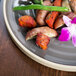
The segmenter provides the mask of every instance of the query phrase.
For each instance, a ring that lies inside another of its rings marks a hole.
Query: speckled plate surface
[[[72,41],[66,42],[60,42],[56,39],[55,38],[51,39],[49,46],[48,44],[48,49],[45,51],[41,50],[37,45],[36,47],[35,41],[34,39],[29,41],[25,41],[25,36],[27,31],[28,30],[24,28],[24,29],[18,26],[18,21],[17,21],[20,16],[27,14],[32,16],[35,17],[34,11],[33,10],[23,11],[15,11],[15,12],[11,9],[15,6],[16,6],[20,5],[18,4],[19,0],[4,0],[4,6],[3,4],[4,8],[3,6],[4,17],[6,24],[6,26],[13,40],[16,44],[21,50],[21,51],[27,55],[31,58],[39,63],[48,67],[54,68],[55,69],[67,71],[71,71],[76,72],[76,48],[74,48],[71,42]]]

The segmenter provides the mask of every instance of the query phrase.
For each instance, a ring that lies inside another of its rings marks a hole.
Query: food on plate
[[[53,28],[53,26],[54,22],[57,17],[59,13],[59,12],[54,11],[54,12],[49,13],[46,18],[46,23],[47,23],[49,27]],[[54,6],[61,6],[62,2],[62,0],[55,0],[54,2]]]
[[[32,1],[33,3],[29,5],[19,6],[13,8],[14,11],[25,10],[29,10],[33,9],[35,11],[36,17],[33,18],[33,17],[26,15],[22,16],[18,19],[19,23],[20,26],[23,27],[28,28],[28,32],[26,32],[25,40],[27,41],[34,38],[36,39],[36,45],[43,49],[44,50],[46,50],[48,48],[48,44],[52,41],[50,41],[51,38],[55,38],[60,41],[62,42],[65,41],[69,41],[72,37],[72,42],[75,47],[76,47],[76,0],[34,0]],[[61,31],[59,32],[58,30],[60,29]]]
[[[32,1],[36,4],[42,4],[43,2],[43,0],[39,1],[40,0],[34,0]]]
[[[62,16],[63,18],[63,15],[65,15],[72,19],[75,17],[76,17],[76,14],[72,12],[67,12],[69,13],[65,13],[62,15],[58,17],[57,18],[54,25],[54,28],[57,29],[63,26],[64,26],[65,23],[64,22]]]
[[[74,12],[75,14],[76,12],[76,0],[69,0],[70,5]]]
[[[40,47],[44,50],[46,50],[48,45],[50,41],[50,38],[44,34],[42,33],[38,33],[37,36],[36,41],[36,45]]]
[[[37,4],[30,4],[32,5],[21,6],[17,6],[13,8],[14,11],[19,10],[26,10],[37,9],[50,11],[57,11],[62,12],[60,11],[64,12],[68,12],[70,10],[66,7],[62,7],[54,6],[48,6]]]
[[[69,0],[62,0],[62,7],[67,7],[71,13],[71,10],[72,12],[70,5],[69,4]]]
[[[58,34],[56,30],[52,29],[47,26],[45,27],[38,27],[31,30],[27,32],[25,39],[27,40],[31,39],[39,33],[42,33],[49,37],[56,37]]]
[[[50,11],[42,10],[37,10],[36,19],[37,23],[41,26],[46,25],[45,19],[47,15],[49,12]],[[52,6],[52,3],[48,0],[46,1],[44,1],[43,5]]]
[[[19,23],[20,26],[23,27],[31,28],[36,27],[36,22],[31,16],[25,15],[26,16],[22,16],[18,19]]]
[[[76,47],[76,17],[72,20],[68,17],[67,16],[63,16],[63,20],[67,27],[62,28],[61,33],[60,37],[59,35],[59,40],[63,42],[64,41],[69,41],[72,37],[72,42],[75,47]]]

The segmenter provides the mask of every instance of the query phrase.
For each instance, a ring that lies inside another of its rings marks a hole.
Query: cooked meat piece
[[[38,24],[42,26],[46,24],[45,21],[46,15],[47,15],[49,11],[43,10],[37,10],[37,15],[36,20]],[[46,1],[44,1],[43,5],[52,6],[52,3],[48,0]]]
[[[56,29],[63,26],[64,24],[64,22],[62,18],[64,14],[65,15],[67,16],[71,19],[74,19],[72,18],[76,17],[76,14],[72,12],[67,12],[69,13],[65,13],[58,17],[55,22],[54,27]]]
[[[25,16],[21,16],[18,20],[20,26],[23,27],[31,28],[36,27],[36,22],[33,18],[33,17],[26,15]]]
[[[46,50],[48,45],[50,41],[50,38],[42,33],[38,33],[36,39],[36,45],[43,49],[44,50]]]
[[[27,32],[25,39],[27,40],[31,39],[39,33],[42,33],[49,37],[56,37],[58,35],[56,31],[55,30],[48,27],[37,27],[39,28],[35,28]]]

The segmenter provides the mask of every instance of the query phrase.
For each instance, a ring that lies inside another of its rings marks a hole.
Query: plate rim
[[[16,37],[11,29],[7,18],[6,11],[6,1],[8,0],[4,0],[3,5],[3,12],[4,18],[6,25],[6,27],[11,37],[14,42],[22,52],[35,61],[47,67],[48,67],[59,70],[72,72],[76,72],[76,66],[65,65],[52,62],[42,58],[33,53],[29,50],[23,45],[22,45],[18,39]]]

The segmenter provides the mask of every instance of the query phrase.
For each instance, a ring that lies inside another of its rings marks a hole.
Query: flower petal
[[[76,17],[70,22],[76,24]]]
[[[69,31],[67,27],[63,28],[61,31],[61,35],[59,36],[59,40],[62,41],[69,41],[71,37],[71,33]]]
[[[72,38],[72,42],[75,47],[76,47],[76,30],[73,34]]]
[[[66,26],[70,26],[71,25],[71,21],[72,21],[70,18],[64,15],[63,16],[63,20],[66,25]]]

